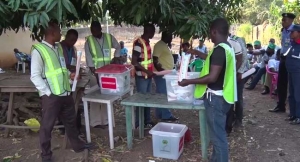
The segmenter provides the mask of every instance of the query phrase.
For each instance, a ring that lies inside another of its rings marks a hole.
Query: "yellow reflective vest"
[[[221,43],[214,47],[215,48],[219,46],[223,47],[225,49],[226,57],[226,66],[224,79],[223,92],[223,96],[226,102],[232,104],[237,100],[236,77],[236,67],[235,54],[232,48],[228,45],[224,43]],[[196,98],[202,98],[205,93],[207,89],[207,85],[203,84],[197,84],[195,89],[194,96]],[[209,62],[212,52],[213,54],[213,50],[211,51],[210,51],[206,59],[205,64],[200,74],[200,78],[204,76],[209,74],[210,64],[210,60]]]
[[[65,65],[63,52],[59,49],[57,54],[52,48],[51,48],[47,45],[43,43],[38,43],[32,46],[32,50],[35,49],[38,51],[44,63],[44,70],[45,78],[50,89],[52,94],[56,95],[60,95],[66,92],[70,92],[71,91],[71,87],[69,81],[69,74],[67,69]]]
[[[107,33],[102,33],[103,43],[104,44],[100,44],[94,36],[91,36],[93,35],[87,37],[87,40],[90,52],[91,53],[94,64],[94,65],[96,69],[108,64],[110,64],[111,58],[111,50],[112,44],[111,35]]]

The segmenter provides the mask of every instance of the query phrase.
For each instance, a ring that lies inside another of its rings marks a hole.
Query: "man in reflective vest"
[[[206,111],[207,120],[208,128],[212,144],[213,144],[213,153],[210,161],[217,162],[228,162],[229,158],[228,149],[228,145],[227,141],[225,128],[226,118],[226,114],[229,110],[232,104],[237,100],[236,81],[236,65],[235,54],[233,50],[227,40],[229,32],[229,25],[226,19],[221,18],[217,18],[211,23],[210,28],[210,36],[212,41],[215,45],[214,49],[210,51],[206,59],[204,67],[200,75],[200,78],[194,79],[185,79],[178,84],[181,86],[186,86],[190,84],[196,84],[195,94],[195,98],[199,98],[204,97],[204,104]],[[189,53],[197,53],[193,50],[190,50]]]
[[[67,69],[63,53],[60,53],[55,42],[59,42],[61,37],[59,26],[55,22],[50,22],[47,29],[45,31],[45,40],[40,43],[33,45],[31,54],[32,56],[32,63],[31,80],[39,92],[42,99],[42,120],[39,134],[41,150],[42,150],[41,156],[43,162],[51,162],[52,151],[51,150],[51,133],[57,118],[59,117],[62,121],[64,125],[73,149],[76,152],[80,152],[88,147],[83,141],[79,139],[79,132],[76,126],[76,118],[73,98],[71,95],[71,89],[69,79],[74,79],[75,74],[73,73],[70,75]]]
[[[286,58],[286,69],[288,73],[289,87],[289,98],[288,96],[290,111],[290,116],[287,120],[287,121],[291,121],[290,124],[295,124],[299,125],[300,123],[300,25],[295,25],[291,28],[290,32],[291,31],[290,37],[292,41],[291,43],[291,47],[289,48],[285,54]]]
[[[153,72],[154,69],[152,61],[152,53],[150,43],[150,39],[152,39],[155,33],[155,29],[154,25],[150,24],[144,26],[144,30],[143,35],[135,40],[133,44],[132,61],[132,65],[134,65],[136,70],[135,75],[135,82],[138,94],[139,93],[150,93],[152,88],[152,79],[155,75]],[[144,109],[145,128],[150,128],[154,125],[151,121],[150,110],[150,108],[144,108]],[[135,126],[138,127],[139,122],[138,109],[136,109],[136,121]]]
[[[98,85],[99,86],[98,74],[95,73],[95,70],[105,65],[109,65],[112,59],[111,52],[111,48],[115,48],[114,59],[120,59],[120,51],[121,49],[119,44],[115,37],[108,33],[103,33],[101,25],[98,21],[93,21],[90,28],[92,34],[86,38],[85,47],[86,63],[90,70],[91,71],[90,76],[90,86],[92,87]],[[104,128],[108,125],[108,121],[106,104],[91,103],[90,116],[90,123],[92,127],[97,128]]]

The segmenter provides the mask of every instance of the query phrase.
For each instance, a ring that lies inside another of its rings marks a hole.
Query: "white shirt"
[[[243,56],[241,67],[238,69],[237,70],[238,73],[245,73],[243,72],[247,71],[246,62],[247,64],[247,52],[245,48],[243,50],[241,43],[243,42],[239,42],[235,40],[234,40],[230,37],[228,37],[227,41],[229,42],[234,51],[236,56],[242,54]]]
[[[279,69],[279,65],[280,61],[274,59],[270,59],[268,62],[268,66],[269,70],[271,68],[273,68],[277,73]]]
[[[242,48],[240,44],[238,44],[240,43],[234,40],[229,37],[228,37],[227,41],[229,42],[235,53],[235,55],[238,55],[242,54]]]
[[[47,83],[47,80],[42,78],[47,78],[45,77],[44,68],[44,63],[39,52],[35,49],[31,52],[31,80],[35,86],[40,92],[40,96],[41,96],[45,95],[50,96],[52,92],[51,92],[50,88]],[[42,41],[42,42],[54,50],[57,55],[58,53],[58,49],[56,45],[55,47],[45,41]],[[59,96],[64,96],[69,95],[70,92],[66,92],[62,94]]]

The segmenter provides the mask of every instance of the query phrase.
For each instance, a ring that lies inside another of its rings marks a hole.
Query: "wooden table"
[[[125,99],[121,102],[121,105],[125,106],[126,118],[127,143],[128,148],[132,150],[133,140],[132,124],[132,119],[133,107],[139,108],[139,137],[142,138],[144,137],[144,115],[140,115],[145,113],[144,112],[144,107],[157,108],[179,109],[192,110],[199,110],[199,120],[200,130],[201,142],[202,158],[207,160],[208,156],[208,149],[207,151],[209,140],[206,121],[205,109],[203,104],[201,105],[186,104],[169,102],[167,101],[167,97],[166,95],[158,94],[143,94],[137,93]]]
[[[16,76],[2,75],[0,77],[0,95],[2,92],[6,92],[10,93],[9,100],[8,110],[7,115],[7,125],[11,125],[12,123],[12,119],[13,115],[12,113],[13,109],[14,97],[14,93],[17,92],[38,92],[34,85],[31,81],[30,79],[30,75],[20,75]],[[73,98],[75,102],[75,109],[77,113],[80,99],[80,95],[84,90],[89,81],[88,79],[80,79],[77,84],[77,88],[75,92],[73,92]],[[23,126],[19,126],[15,128],[33,128],[31,127]],[[6,129],[6,131],[5,135],[8,136],[9,132],[9,129]],[[67,137],[65,135],[65,141],[67,141]],[[64,147],[66,147],[66,143],[64,143]],[[0,127],[2,127],[1,124]]]

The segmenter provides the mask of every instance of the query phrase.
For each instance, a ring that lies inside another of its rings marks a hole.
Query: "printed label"
[[[103,89],[107,89],[116,90],[117,88],[117,81],[115,77],[101,77],[100,80],[101,84],[101,88]]]
[[[61,66],[65,68],[66,68],[65,58],[64,57],[60,57]]]
[[[107,49],[102,50],[104,51],[104,57],[109,57],[110,55],[110,51],[111,50]]]

